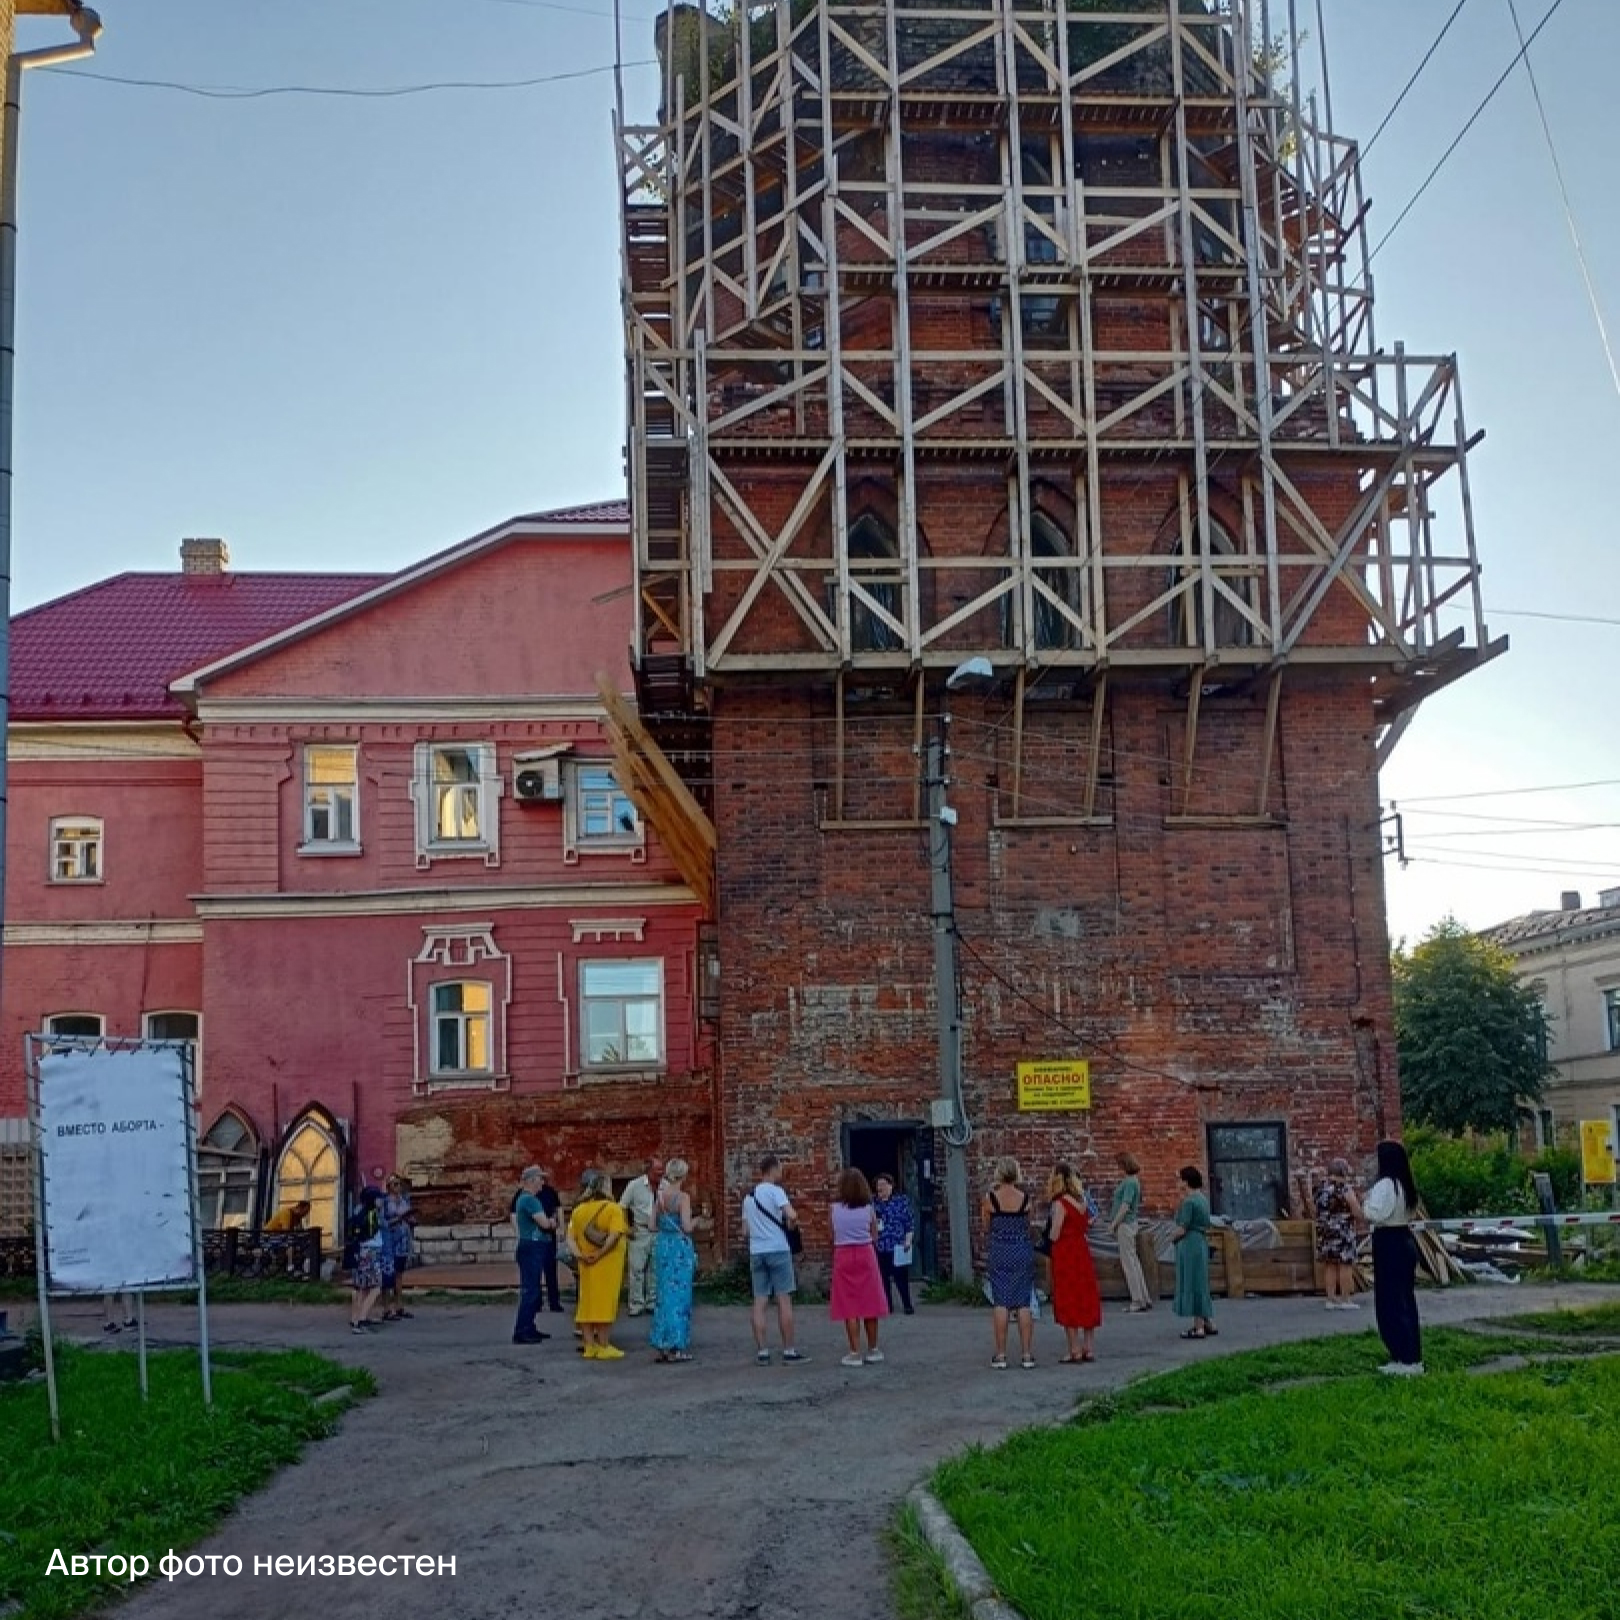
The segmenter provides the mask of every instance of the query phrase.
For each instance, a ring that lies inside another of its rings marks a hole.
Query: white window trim
[[[407,999],[412,1015],[413,1089],[418,1095],[445,1090],[507,1090],[511,1082],[507,1058],[508,1012],[512,995],[512,960],[494,942],[492,922],[474,922],[448,925],[423,925],[423,945],[409,965]],[[481,981],[491,986],[490,1035],[490,1069],[475,1071],[435,1071],[433,989],[441,983]]]
[[[361,800],[358,744],[309,741],[303,743],[300,760],[301,824],[301,841],[297,848],[297,855],[308,857],[356,856],[362,853],[360,834]],[[353,772],[350,788],[352,837],[348,839],[315,839],[312,829],[311,789],[316,786],[335,787],[339,784],[312,784],[309,779],[309,758],[312,750],[345,751],[350,755]]]
[[[587,771],[613,771],[613,760],[601,758],[575,759],[567,761],[564,800],[564,861],[574,865],[581,857],[610,856],[628,856],[635,864],[646,860],[646,827],[632,802],[631,808],[636,817],[635,832],[593,836],[584,835],[580,799],[582,774]],[[615,774],[614,778],[618,793],[630,802]]]
[[[102,817],[66,815],[50,818],[47,850],[48,880],[52,885],[71,886],[92,886],[105,883],[105,823]],[[63,829],[70,827],[95,828],[94,842],[97,870],[94,876],[60,876],[57,872],[57,845]]]
[[[174,1007],[155,1009],[142,1013],[142,1038],[146,1040],[172,1039],[168,1037],[153,1036],[150,1025],[155,1018],[174,1015],[190,1016],[196,1020],[197,1035],[188,1043],[193,1047],[192,1055],[193,1087],[200,1091],[202,1079],[202,1047],[203,1021],[201,1011],[189,1008]]]
[[[489,979],[439,979],[430,986],[428,1008],[428,1077],[434,1083],[469,1081],[486,1084],[493,1078],[495,1071],[495,984]],[[449,1068],[437,1068],[439,1023],[442,1018],[456,1019],[461,1031],[459,1044],[463,1058],[467,1055],[467,1029],[470,1023],[480,1020],[485,1024],[485,1046],[489,1061],[483,1066],[473,1066],[465,1063]],[[442,1012],[436,1007],[437,993],[449,987],[478,986],[488,992],[489,1005],[482,1013]]]
[[[668,1060],[668,1013],[666,964],[663,957],[581,957],[576,964],[575,981],[577,1026],[579,1034],[578,1060],[580,1073],[585,1076],[644,1075],[666,1073]],[[632,1059],[605,1063],[593,1062],[589,1055],[589,1033],[586,1020],[587,999],[613,1000],[622,998],[586,998],[585,975],[590,966],[655,966],[658,977],[658,1055],[652,1059]]]
[[[443,739],[416,743],[410,792],[415,806],[417,869],[426,869],[437,859],[481,858],[487,867],[499,867],[499,801],[503,790],[494,743]],[[431,765],[436,753],[453,749],[467,752],[475,757],[479,798],[478,818],[481,836],[476,840],[441,840],[434,836],[436,823],[436,798]]]
[[[42,1021],[42,1032],[47,1038],[67,1040],[101,1040],[106,1038],[106,1022],[105,1015],[87,1011],[65,1010],[45,1015]],[[68,1034],[60,1034],[52,1027],[56,1019],[77,1018],[94,1019],[98,1027],[96,1035]]]

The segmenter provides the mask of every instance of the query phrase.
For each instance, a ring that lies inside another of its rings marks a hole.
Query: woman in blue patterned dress
[[[987,1234],[986,1261],[992,1307],[994,1351],[991,1367],[1003,1371],[1007,1366],[1006,1350],[1010,1315],[1016,1313],[1022,1356],[1022,1368],[1035,1368],[1032,1349],[1035,1252],[1029,1224],[1029,1195],[1020,1187],[1021,1171],[1017,1160],[1006,1156],[996,1163],[996,1185],[985,1195],[981,1206]]]
[[[649,1342],[659,1362],[691,1362],[690,1335],[696,1263],[695,1250],[691,1235],[695,1226],[690,1197],[683,1187],[690,1169],[686,1160],[675,1157],[668,1162],[654,1201],[655,1235],[653,1261],[656,1290]]]
[[[905,1194],[896,1192],[893,1178],[888,1173],[879,1173],[873,1181],[874,1207],[878,1223],[876,1252],[886,1300],[893,1307],[891,1287],[898,1292],[904,1314],[914,1314],[909,1282],[915,1232],[915,1221],[909,1199]]]

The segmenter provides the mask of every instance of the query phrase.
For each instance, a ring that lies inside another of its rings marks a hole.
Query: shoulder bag
[[[803,1249],[803,1238],[798,1226],[790,1226],[769,1210],[754,1194],[749,1194],[757,1210],[783,1231],[786,1237],[790,1254],[797,1256],[801,1254]]]

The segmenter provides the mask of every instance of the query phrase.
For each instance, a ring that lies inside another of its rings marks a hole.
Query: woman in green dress
[[[1186,1166],[1177,1173],[1184,1195],[1175,1216],[1176,1279],[1174,1309],[1177,1317],[1192,1318],[1192,1326],[1180,1333],[1183,1339],[1200,1339],[1216,1335],[1209,1277],[1209,1251],[1208,1234],[1211,1222],[1209,1202],[1203,1191],[1203,1176],[1196,1167]]]

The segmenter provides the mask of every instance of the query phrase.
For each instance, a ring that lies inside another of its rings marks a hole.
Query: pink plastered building
[[[713,1162],[715,1118],[708,1034],[696,992],[703,900],[687,886],[616,780],[597,676],[626,691],[630,568],[622,503],[520,516],[392,576],[233,574],[221,541],[185,541],[179,574],[125,574],[20,615],[14,623],[8,883],[0,1035],[0,1117],[25,1111],[24,1033],[196,1040],[204,1224],[251,1225],[274,1207],[308,1197],[315,1225],[333,1231],[357,1186],[392,1168],[407,1172],[429,1214],[461,1219],[496,1214],[518,1169],[539,1160],[564,1181],[589,1162],[626,1173],[653,1151]]]

